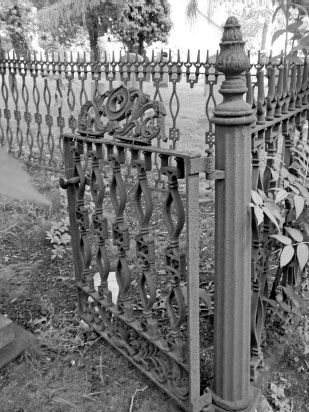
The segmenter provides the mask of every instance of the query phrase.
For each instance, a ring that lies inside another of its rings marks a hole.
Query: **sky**
[[[199,16],[192,27],[187,20],[185,10],[186,10],[187,0],[169,0],[171,7],[171,19],[174,25],[169,37],[168,45],[163,47],[175,49],[180,49],[184,51],[188,49],[195,50],[200,49],[205,51],[209,48],[210,54],[215,54],[217,49],[219,49],[219,43],[222,36],[222,30],[219,26],[212,24],[208,24],[205,18]],[[200,1],[200,2],[201,9],[204,1]]]

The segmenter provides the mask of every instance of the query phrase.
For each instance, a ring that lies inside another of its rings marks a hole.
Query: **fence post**
[[[239,23],[235,17],[229,17],[225,25],[217,65],[217,69],[225,74],[225,79],[219,92],[223,95],[223,102],[217,106],[214,112],[215,133],[216,169],[225,171],[225,179],[216,181],[215,192],[215,318],[214,343],[215,347],[214,366],[213,402],[215,411],[253,411],[257,394],[253,394],[250,382],[250,317],[251,295],[250,285],[251,247],[251,220],[250,211],[251,175],[251,125],[255,118],[252,109],[243,99],[246,88],[244,72],[248,68],[249,62],[245,52]]]

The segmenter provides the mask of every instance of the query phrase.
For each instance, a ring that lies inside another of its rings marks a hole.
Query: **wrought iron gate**
[[[197,410],[211,402],[210,393],[200,396],[199,371],[199,238],[198,200],[200,172],[210,172],[212,159],[194,154],[190,155],[152,147],[146,143],[160,132],[160,116],[164,115],[163,108],[155,101],[149,101],[141,91],[122,86],[115,90],[107,92],[96,106],[90,103],[85,105],[80,116],[79,134],[64,136],[64,147],[66,179],[61,179],[61,186],[68,189],[69,210],[80,316],[87,323],[185,409],[190,410],[190,403]],[[160,171],[167,179],[167,189],[162,209],[167,235],[164,252],[165,274],[170,284],[170,289],[166,298],[166,310],[169,322],[164,334],[155,318],[152,309],[156,299],[157,284],[155,238],[151,232],[153,205],[150,179],[153,161],[160,163]],[[130,231],[125,218],[128,203],[127,188],[123,175],[129,161],[130,168],[136,168],[136,181],[134,187],[134,203],[138,226]],[[128,261],[128,252],[131,246],[132,230],[135,238],[134,252],[138,263],[139,296],[143,308],[142,313],[135,311],[130,294],[132,274]],[[119,289],[118,301],[114,303],[108,285],[111,262],[109,251],[109,237],[116,248],[115,270]],[[186,306],[179,282],[188,279],[188,308]],[[88,196],[94,205],[91,224],[85,197],[87,186],[90,190]],[[179,192],[179,182],[185,179],[187,188],[185,200]],[[96,292],[93,279],[96,271],[100,274],[101,284]],[[181,250],[180,237],[186,232],[187,250]],[[106,115],[107,125],[99,124],[98,111]],[[95,116],[96,126],[94,131],[90,108],[97,108]],[[109,197],[113,218],[110,223],[110,212],[105,213]],[[183,332],[188,310],[190,330]],[[114,134],[115,140],[101,137],[107,131]],[[126,116],[127,121],[121,125]]]

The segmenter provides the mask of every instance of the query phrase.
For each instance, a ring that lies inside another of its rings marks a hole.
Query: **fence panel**
[[[156,146],[160,147],[181,149],[193,145],[202,148],[205,140],[205,132],[211,127],[208,122],[217,97],[214,86],[218,81],[218,73],[214,68],[215,57],[209,56],[208,52],[203,55],[199,50],[193,57],[189,50],[187,56],[180,55],[179,51],[175,55],[171,50],[167,56],[162,51],[160,55],[153,53],[151,57],[130,54],[117,56],[102,54],[98,62],[91,61],[89,55],[74,55],[70,53],[57,53],[41,55],[29,54],[25,58],[15,54],[2,52],[0,62],[1,88],[0,119],[0,135],[1,145],[6,144],[13,155],[26,157],[30,161],[55,167],[60,166],[62,161],[61,142],[63,133],[76,131],[78,115],[83,104],[87,101],[122,84],[126,86],[138,88],[148,94],[152,99],[162,101],[167,109],[166,126],[157,138]]]

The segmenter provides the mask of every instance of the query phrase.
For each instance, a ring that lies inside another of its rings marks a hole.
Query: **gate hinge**
[[[215,167],[215,157],[211,155],[206,158],[207,159],[205,171],[206,175],[206,180],[221,180],[225,178],[225,172],[221,170],[216,170]]]

